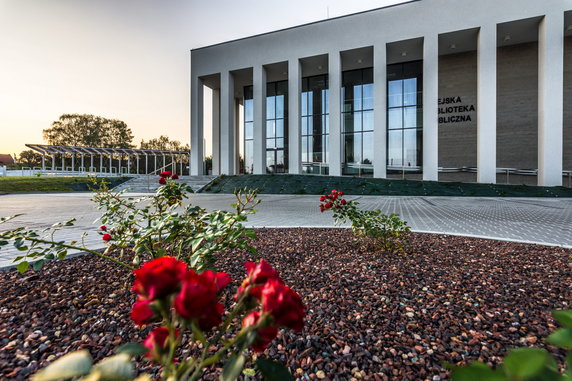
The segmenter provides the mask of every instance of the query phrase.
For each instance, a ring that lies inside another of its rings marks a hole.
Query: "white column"
[[[191,176],[203,175],[203,141],[204,131],[203,124],[204,102],[204,91],[202,79],[193,76],[191,80],[191,157],[190,168]]]
[[[384,178],[388,175],[386,170],[387,162],[387,73],[386,42],[374,46],[374,138],[374,156],[373,160],[374,170],[374,177],[379,178]]]
[[[220,96],[221,92],[220,89],[213,89],[212,92],[212,175],[219,175],[220,173],[221,156],[220,145],[220,133],[221,129],[220,122]]]
[[[253,138],[254,150],[254,157],[253,170],[254,174],[266,174],[266,70],[261,64],[253,67],[253,87],[254,119],[253,124],[254,134]]]
[[[289,112],[288,119],[289,153],[289,173],[296,174],[301,174],[301,153],[300,108],[301,80],[301,70],[300,61],[296,58],[288,61],[288,104]]]
[[[539,62],[538,85],[539,83],[538,96],[538,185],[545,186],[562,186],[563,148],[563,71],[564,15],[560,12],[545,15],[539,26],[539,41],[538,46]]]
[[[341,71],[341,59],[340,54],[338,51],[329,53],[328,58],[329,101],[329,158],[329,176],[341,176],[342,151],[341,132]]]
[[[497,28],[496,24],[482,26],[479,31],[478,36],[477,69],[477,179],[478,183],[496,183],[496,150],[497,100]]]
[[[234,90],[234,79],[232,74],[227,71],[221,72],[220,109],[220,138],[221,164],[220,168],[222,174],[230,175],[234,175],[235,147],[235,113],[234,109],[235,105]]]
[[[423,53],[423,180],[434,181],[438,181],[438,34],[424,36]]]

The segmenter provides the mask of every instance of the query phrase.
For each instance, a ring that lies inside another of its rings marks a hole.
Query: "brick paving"
[[[364,209],[380,209],[385,213],[398,213],[411,227],[413,231],[459,235],[523,242],[572,247],[572,199],[540,198],[498,198],[379,196],[350,196],[347,198],[359,201]],[[96,221],[100,214],[90,200],[91,195],[87,193],[66,194],[38,194],[0,195],[0,217],[23,213],[20,217],[0,226],[0,231],[25,226],[36,229],[42,229],[71,218],[77,218],[75,226],[59,232],[55,237],[69,241],[79,239],[83,231],[90,232],[85,243],[92,248],[102,247],[100,238],[96,231],[99,225]],[[254,227],[332,227],[331,214],[318,212],[318,196],[300,195],[261,195],[261,203],[256,214],[249,217],[249,224]],[[229,209],[235,196],[226,194],[193,194],[190,201],[207,209]],[[15,249],[3,247],[0,251],[0,267],[10,266],[18,253]]]

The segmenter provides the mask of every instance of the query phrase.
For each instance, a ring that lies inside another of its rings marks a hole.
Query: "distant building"
[[[563,184],[563,176],[572,173],[572,0],[413,0],[403,4],[331,19],[195,49],[191,53],[191,174],[203,173],[204,104],[203,86],[213,89],[213,114],[206,116],[213,121],[213,174],[278,173],[343,175],[491,183],[507,181],[551,186]],[[244,166],[240,166],[239,154],[244,153]]]
[[[6,166],[11,165],[15,163],[14,159],[8,154],[0,154],[0,166]]]

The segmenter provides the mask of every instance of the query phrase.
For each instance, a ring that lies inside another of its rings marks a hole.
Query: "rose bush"
[[[304,324],[305,309],[301,297],[284,283],[277,272],[264,259],[257,263],[249,262],[244,265],[248,273],[235,294],[235,302],[223,320],[225,307],[219,300],[219,294],[231,281],[229,274],[207,270],[201,273],[186,268],[186,264],[172,257],[161,257],[145,264],[134,272],[135,278],[133,289],[137,296],[131,315],[133,322],[138,325],[157,323],[142,344],[128,344],[118,351],[133,355],[144,355],[146,359],[160,363],[162,368],[162,378],[166,380],[197,380],[205,369],[220,362],[225,363],[221,376],[222,380],[234,380],[240,375],[247,359],[248,349],[260,353],[275,339],[282,327],[301,331]],[[256,364],[261,375],[270,380],[292,379],[290,372],[278,363],[258,357]],[[77,374],[57,374],[51,365],[37,374],[36,379],[41,381],[44,374],[56,375],[60,378],[69,378],[97,372],[97,367],[85,367]],[[181,346],[199,343],[203,346],[200,355],[183,358],[175,358],[181,355]]]
[[[357,207],[359,203],[355,201],[347,201],[344,197],[344,192],[333,189],[329,194],[321,196],[319,207],[321,212],[332,211],[336,226],[349,221],[353,232],[356,236],[363,238],[372,243],[376,249],[390,253],[399,252],[403,252],[407,246],[410,230],[405,221],[401,220],[398,214],[392,214],[388,215],[384,214],[379,210],[361,210]]]

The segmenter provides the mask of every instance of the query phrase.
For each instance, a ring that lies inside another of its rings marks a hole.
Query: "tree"
[[[165,150],[180,151],[189,151],[189,145],[187,144],[183,146],[179,141],[174,140],[170,140],[167,136],[162,135],[158,138],[151,139],[146,143],[143,139],[140,144],[141,149]]]
[[[118,120],[105,118],[87,114],[64,114],[56,121],[52,122],[51,128],[43,130],[44,139],[51,145],[79,146],[98,147],[121,148],[132,148],[133,134],[125,122]]]
[[[42,160],[42,155],[32,150],[23,150],[18,157],[17,162],[21,167],[36,167],[41,166]]]

